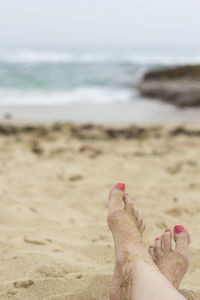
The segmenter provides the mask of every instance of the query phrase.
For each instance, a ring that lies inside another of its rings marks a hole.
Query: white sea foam
[[[86,104],[90,103],[97,104],[125,103],[131,101],[133,91],[128,89],[113,89],[109,88],[87,87],[80,87],[72,90],[66,91],[53,92],[35,91],[33,90],[29,91],[25,91],[13,89],[5,90],[7,89],[0,89],[0,106],[21,105],[39,105],[44,106],[42,105],[54,106],[72,104]]]
[[[160,54],[149,54],[138,52],[128,52],[119,54],[109,53],[99,53],[85,52],[79,53],[69,52],[47,51],[20,50],[19,50],[17,51],[0,51],[0,62],[11,63],[37,64],[40,63],[104,63],[124,63],[146,65],[174,65],[191,64],[195,64],[200,63],[200,54],[193,54],[189,55],[177,54],[172,55]]]
[[[158,55],[154,55],[150,56],[146,55],[129,55],[127,61],[134,64],[149,65],[149,64],[154,65],[164,65],[168,66],[173,65],[195,64],[196,64],[200,63],[200,55],[198,56],[176,56]]]

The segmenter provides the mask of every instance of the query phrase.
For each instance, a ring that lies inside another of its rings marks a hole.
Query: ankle
[[[123,266],[133,265],[137,260],[141,258],[141,252],[139,248],[135,251],[130,247],[124,247],[122,251],[118,251],[120,252],[116,255],[116,259],[117,267],[122,270],[125,267]]]

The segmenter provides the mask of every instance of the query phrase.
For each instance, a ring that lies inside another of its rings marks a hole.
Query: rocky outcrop
[[[152,71],[146,73],[143,78],[141,82],[136,86],[142,96],[158,99],[169,102],[178,106],[183,107],[187,107],[200,106],[200,65],[193,66],[184,66],[165,69]]]

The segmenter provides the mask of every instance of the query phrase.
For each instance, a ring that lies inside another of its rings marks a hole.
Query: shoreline
[[[121,123],[119,124],[137,123],[141,124],[150,123],[154,124],[159,123],[188,122],[199,121],[200,108],[195,108],[179,109],[170,104],[160,103],[159,101],[146,99],[141,99],[127,103],[105,104],[75,104],[55,106],[26,106],[22,105],[14,106],[0,106],[0,119],[1,121],[7,118],[17,121],[28,122],[26,121],[37,122],[76,122],[109,123]]]

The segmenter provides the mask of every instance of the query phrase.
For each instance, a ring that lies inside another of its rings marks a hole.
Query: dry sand
[[[200,125],[191,125],[164,127],[139,127],[129,126],[122,128],[114,128],[90,125],[86,126],[67,124],[62,125],[30,126],[0,125],[0,132],[0,239],[0,299],[29,300],[107,300],[112,277],[114,259],[112,238],[106,223],[106,218],[108,203],[108,191],[112,184],[118,181],[125,182],[129,192],[144,218],[147,228],[143,238],[147,247],[167,227],[172,227],[176,224],[182,224],[187,227],[191,235],[190,260],[189,270],[182,282],[180,291],[190,299],[200,299],[200,185]]]

